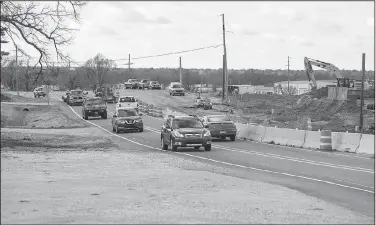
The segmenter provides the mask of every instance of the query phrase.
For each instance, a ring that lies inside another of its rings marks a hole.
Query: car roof
[[[199,119],[197,117],[188,115],[184,115],[180,116],[174,116],[173,119]]]
[[[206,115],[203,117],[228,117],[225,115]]]
[[[100,97],[91,97],[86,99],[87,100],[99,100],[97,99],[102,100],[105,101]]]
[[[123,107],[121,108],[117,108],[116,111],[127,110],[136,111],[136,109],[132,107]]]

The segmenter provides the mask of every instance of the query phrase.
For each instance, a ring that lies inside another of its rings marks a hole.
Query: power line
[[[211,48],[216,48],[223,45],[224,44],[217,44],[219,45],[214,45],[203,47],[192,49],[175,52],[166,53],[162,54],[146,56],[131,58],[133,60],[149,58],[153,58],[160,57],[164,56],[173,55],[190,52],[198,51]],[[54,63],[55,64],[60,64],[65,62],[59,61],[61,62],[52,61],[48,61],[44,63],[50,63],[50,64]],[[112,61],[118,61],[129,60],[129,58],[126,58],[122,59],[109,59]],[[86,62],[82,62],[72,61],[70,62],[77,65],[81,63],[83,63],[82,64]],[[30,58],[34,59],[38,59],[40,58],[32,57]]]
[[[186,50],[175,52],[168,53],[156,55],[146,56],[131,58],[133,60],[148,58],[152,58],[164,56],[178,54],[189,52],[191,52],[207,49],[212,48],[216,48],[220,46],[222,46],[222,44],[217,44],[219,45],[215,45],[203,47],[194,49]]]

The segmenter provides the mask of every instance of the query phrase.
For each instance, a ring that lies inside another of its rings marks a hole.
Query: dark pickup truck
[[[84,101],[82,109],[82,117],[86,120],[88,120],[89,117],[96,117],[100,116],[104,119],[107,119],[107,106],[105,101],[100,97],[92,97],[94,98],[89,98]]]

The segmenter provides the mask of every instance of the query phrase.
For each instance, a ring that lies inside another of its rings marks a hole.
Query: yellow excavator
[[[311,93],[315,95],[317,95],[317,85],[312,67],[312,66],[316,66],[320,68],[325,69],[326,71],[334,73],[337,79],[337,87],[345,87],[350,88],[354,86],[353,82],[349,79],[344,77],[338,68],[332,64],[325,62],[305,57],[304,59],[304,63],[306,72],[311,88]]]

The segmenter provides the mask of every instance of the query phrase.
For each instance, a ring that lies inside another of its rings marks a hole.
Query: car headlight
[[[123,120],[119,120],[119,123],[125,123],[125,121]]]
[[[183,138],[185,136],[179,132],[175,130],[171,133],[176,137],[178,137]]]
[[[135,122],[139,123],[143,121],[142,120],[140,117],[140,119],[136,119]]]
[[[210,130],[206,130],[205,134],[204,132],[204,137],[208,137],[211,136]]]

